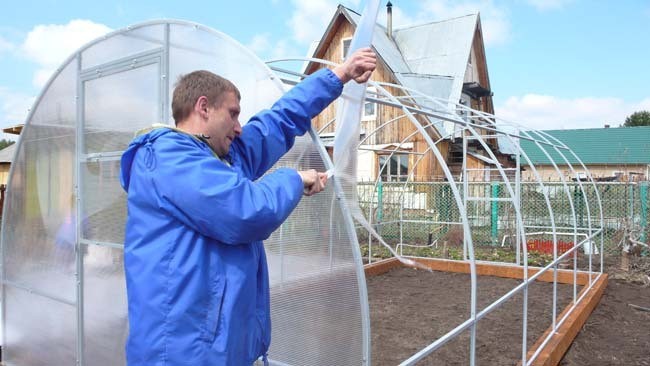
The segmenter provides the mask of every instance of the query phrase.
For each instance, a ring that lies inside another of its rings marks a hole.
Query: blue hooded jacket
[[[262,241],[281,225],[301,200],[303,189],[301,178],[295,170],[283,168],[261,177],[292,146],[296,135],[302,135],[309,129],[311,120],[341,94],[343,85],[336,75],[326,69],[315,73],[290,90],[269,109],[256,114],[243,128],[242,135],[233,141],[229,154],[224,160],[217,158],[209,146],[198,138],[171,128],[157,128],[136,137],[121,158],[121,183],[129,198],[124,254],[130,332],[126,346],[127,363],[131,366],[206,365],[249,365],[268,351],[271,332],[268,269]]]

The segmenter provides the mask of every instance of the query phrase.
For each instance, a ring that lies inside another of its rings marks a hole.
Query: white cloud
[[[29,32],[21,48],[26,57],[35,62],[39,65],[39,69],[35,73],[33,81],[36,88],[41,88],[53,72],[66,58],[83,45],[92,40],[111,31],[110,27],[87,20],[73,20],[64,25],[53,24],[47,25],[37,25]]]
[[[509,98],[501,105],[496,107],[496,116],[505,120],[517,123],[526,127],[543,130],[558,129],[600,128],[607,124],[615,128],[623,123],[626,117],[636,111],[643,110],[650,110],[650,97],[637,102],[627,102],[619,98],[599,98],[589,97],[566,99],[545,95],[527,94],[523,96],[514,96]]]
[[[14,50],[15,48],[15,46],[10,42],[4,38],[0,36],[0,54],[2,54],[4,52],[10,52]]]
[[[31,107],[35,100],[35,97],[15,92],[4,87],[0,87],[0,128],[15,124],[24,123]]]
[[[304,51],[297,50],[293,45],[293,43],[285,39],[278,41],[272,41],[270,33],[256,34],[246,46],[254,52],[259,57],[264,60],[270,60],[292,58],[304,56]]]
[[[481,21],[483,34],[486,46],[492,46],[505,43],[511,38],[511,26],[507,9],[505,7],[497,5],[494,0],[463,0],[459,1],[445,0],[427,0],[420,4],[420,9],[418,18],[422,21],[441,20],[462,16],[474,13],[480,12]]]
[[[308,1],[300,0],[291,0],[294,7],[292,14],[287,24],[292,31],[294,40],[306,45],[316,40],[320,40],[321,37],[337,7],[337,3],[330,0],[312,0]],[[349,1],[341,1],[342,4],[360,12],[364,9],[357,9],[361,0],[351,0]]]
[[[262,34],[258,34],[254,35],[253,39],[247,44],[247,48],[251,49],[255,53],[260,53],[265,52],[270,49],[271,44],[270,39],[270,33],[264,33]]]
[[[397,28],[406,26],[411,25],[418,22],[417,18],[411,16],[406,13],[398,6],[394,4],[392,8],[393,28]],[[385,7],[380,9],[378,16],[377,23],[381,25],[386,26],[387,22],[387,13]]]
[[[574,0],[526,0],[527,3],[535,8],[540,11],[554,10],[563,8],[564,6],[573,1]]]

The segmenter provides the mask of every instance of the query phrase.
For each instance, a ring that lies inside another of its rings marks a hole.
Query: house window
[[[352,39],[351,38],[347,38],[342,40],[342,55],[341,59],[343,60],[347,57]]]
[[[372,120],[376,119],[377,115],[377,103],[370,101],[366,99],[364,103],[364,107],[362,111],[362,120]],[[367,90],[367,96],[373,96],[373,97],[377,95],[377,90],[373,87],[368,87]]]
[[[390,155],[379,155],[380,176],[382,181],[391,182],[406,181],[408,177],[408,154],[394,154]]]

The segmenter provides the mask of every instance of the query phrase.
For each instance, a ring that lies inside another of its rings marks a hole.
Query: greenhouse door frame
[[[161,121],[151,121],[164,123],[168,122],[169,112],[168,106],[169,96],[169,87],[168,76],[169,64],[168,60],[169,50],[169,26],[166,25],[164,46],[132,55],[85,69],[82,69],[82,53],[77,58],[77,104],[75,185],[74,189],[76,201],[76,269],[77,273],[76,290],[77,330],[77,366],[84,366],[85,339],[84,326],[84,266],[83,259],[84,247],[97,246],[113,248],[124,250],[124,243],[104,242],[85,238],[83,230],[84,205],[83,184],[84,164],[119,161],[124,151],[92,152],[85,153],[84,136],[86,123],[85,114],[87,103],[85,92],[88,83],[110,76],[137,70],[144,67],[154,65],[158,65],[158,114]]]

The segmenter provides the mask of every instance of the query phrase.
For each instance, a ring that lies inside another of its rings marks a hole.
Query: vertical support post
[[[82,233],[82,223],[83,207],[82,194],[83,190],[82,185],[83,164],[82,159],[84,152],[84,138],[85,112],[84,107],[85,103],[84,82],[81,77],[82,63],[82,56],[80,52],[77,57],[76,114],[76,129],[75,185],[74,189],[75,199],[75,215],[76,231],[75,235],[76,267],[75,273],[76,281],[77,333],[77,342],[76,349],[77,353],[76,366],[84,366],[84,305],[83,301],[84,297],[83,290],[84,283],[83,274],[83,244],[81,243]]]
[[[400,252],[400,256],[403,255],[403,217],[404,199],[401,199],[399,203],[400,207],[399,224],[400,237],[399,238]]]
[[[520,141],[519,137],[516,141],[517,150],[516,159],[515,184],[515,207],[521,208],[521,164]],[[516,264],[520,266],[521,258],[521,244],[522,246],[521,238],[519,234],[520,232],[524,232],[524,228],[520,226],[519,221],[515,219],[516,223],[515,231],[516,243]],[[517,135],[519,135],[519,130],[517,130]]]
[[[370,194],[370,196],[368,200],[368,214],[367,216],[369,220],[369,225],[372,225],[373,211],[373,206],[374,192]],[[368,231],[368,264],[372,264],[372,235],[370,231]],[[377,225],[377,228],[379,228],[379,225]]]
[[[161,119],[160,123],[167,124],[169,121],[169,112],[170,108],[169,93],[170,80],[169,79],[169,64],[170,42],[169,38],[170,34],[170,24],[166,23],[164,27],[164,45],[160,69],[160,113]]]
[[[280,249],[279,247],[280,265],[280,283],[281,287],[284,286],[284,281],[285,277],[284,270],[285,267],[284,262],[285,255],[284,250],[283,229],[285,225],[284,223],[280,226],[279,235],[279,241]]]
[[[462,159],[462,170],[463,196],[463,204],[466,210],[466,216],[469,212],[468,204],[469,188],[469,183],[467,167],[467,157],[468,143],[465,130],[463,130],[462,135],[463,140],[462,141],[463,152]],[[463,236],[463,260],[468,261],[468,255],[467,240],[466,236]]]
[[[493,245],[497,245],[498,241],[498,200],[500,189],[498,182],[491,182],[491,198],[492,196],[491,204],[491,240]]]
[[[381,234],[381,225],[383,218],[383,184],[382,180],[379,180],[377,186],[377,195],[378,199],[377,212],[377,228],[376,230],[378,234]]]

